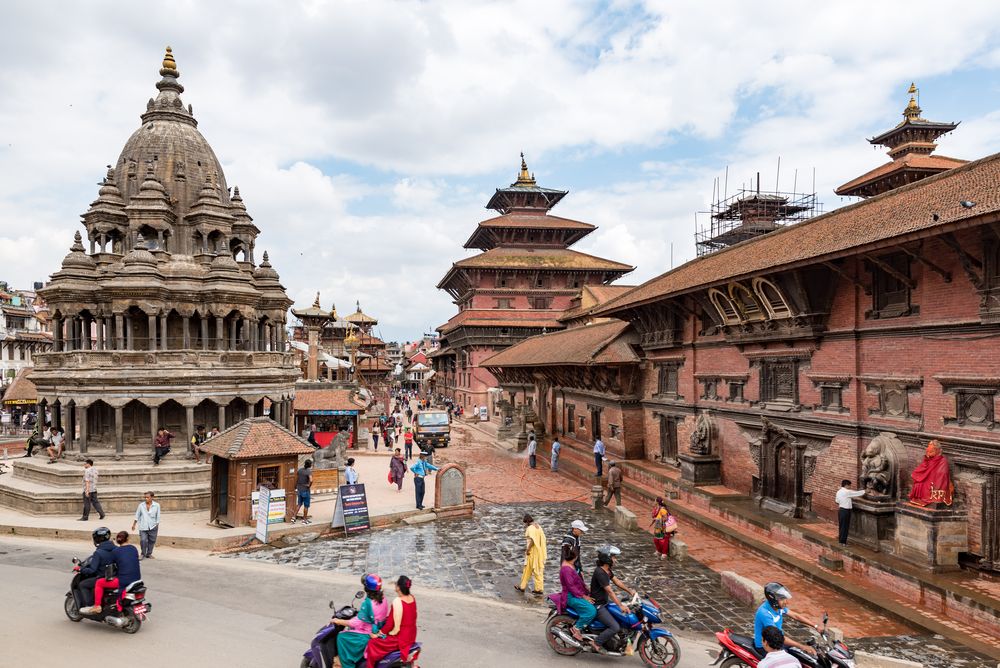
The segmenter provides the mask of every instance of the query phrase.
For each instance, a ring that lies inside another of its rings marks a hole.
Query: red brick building
[[[522,156],[521,170],[514,184],[497,190],[486,206],[501,215],[479,223],[464,247],[483,252],[456,262],[437,286],[452,296],[460,311],[439,329],[442,346],[430,356],[435,371],[433,391],[452,397],[462,406],[486,405],[496,407],[490,396],[491,389],[498,388],[496,378],[480,363],[498,351],[531,336],[559,330],[566,327],[559,319],[584,286],[609,284],[635,268],[628,265],[572,250],[570,246],[596,229],[595,225],[550,215],[550,211],[568,192],[539,187],[527,168]]]
[[[593,309],[593,316],[619,318],[620,324],[595,324],[528,340],[484,362],[512,392],[524,390],[538,410],[537,419],[567,442],[586,447],[598,429],[613,457],[640,458],[679,472],[688,485],[717,483],[753,499],[758,508],[796,517],[836,517],[834,494],[843,478],[858,482],[872,447],[885,452],[892,489],[881,507],[877,535],[870,537],[874,549],[905,551],[908,538],[892,528],[914,516],[905,503],[913,470],[931,438],[942,442],[956,488],[954,506],[913,519],[923,527],[949,525],[950,540],[934,538],[911,557],[935,568],[946,566],[939,553],[988,569],[1000,570],[1000,424],[996,413],[1000,384],[1000,158],[999,154],[930,174],[904,176],[906,165],[888,170],[911,184],[893,189],[893,179],[866,178],[866,200],[695,259]],[[892,132],[916,135],[924,122],[918,110]],[[608,430],[612,419],[621,431],[614,437]]]

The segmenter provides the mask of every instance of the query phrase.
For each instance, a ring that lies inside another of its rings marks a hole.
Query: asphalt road
[[[0,630],[0,665],[86,668],[133,662],[146,668],[186,666],[195,667],[297,667],[312,635],[329,617],[328,600],[346,604],[359,587],[356,577],[315,571],[300,571],[265,563],[216,558],[180,550],[160,550],[157,559],[143,562],[143,576],[153,608],[141,631],[134,636],[91,621],[71,623],[61,609],[71,576],[71,556],[86,557],[92,550],[87,544],[0,537],[0,586],[8,612]],[[422,589],[418,581],[413,590],[420,604],[419,637],[425,648],[419,663],[425,668],[491,667],[512,666],[527,668],[561,666],[642,665],[637,656],[618,660],[589,655],[567,658],[555,656],[544,641],[541,610],[437,590]],[[708,665],[705,642],[682,638],[682,668]]]

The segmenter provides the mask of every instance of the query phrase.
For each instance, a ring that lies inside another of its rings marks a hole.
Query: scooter
[[[607,642],[606,655],[610,657],[621,658],[637,653],[645,665],[666,668],[675,668],[680,662],[680,646],[669,631],[653,625],[661,623],[661,608],[658,603],[647,595],[641,598],[637,591],[625,606],[625,610],[610,602],[606,607],[620,626],[620,631]],[[572,656],[584,651],[593,652],[591,643],[606,626],[595,620],[582,632],[583,641],[576,640],[571,631],[579,615],[570,609],[560,610],[556,601],[556,595],[550,595],[548,599],[550,609],[546,622],[545,631],[547,642],[552,650],[561,656]]]
[[[336,647],[337,635],[345,628],[331,623],[319,629],[310,644],[310,648],[305,652],[300,663],[300,668],[331,668],[333,664],[333,659],[336,655]],[[421,643],[417,642],[413,644],[408,656],[404,662],[398,651],[394,651],[385,657],[376,664],[377,668],[418,668],[416,663],[421,651]],[[353,618],[358,614],[359,602],[365,598],[364,592],[358,591],[350,605],[337,608],[333,600],[329,602],[330,609],[334,610],[335,619],[348,620]],[[343,668],[357,668],[345,666]]]
[[[129,584],[123,592],[118,588],[105,588],[101,604],[101,612],[96,614],[85,614],[80,611],[86,605],[80,585],[82,578],[80,572],[82,562],[74,557],[72,561],[74,565],[74,576],[64,602],[64,612],[72,622],[79,622],[85,619],[102,622],[130,634],[137,633],[151,608],[151,604],[145,597],[147,590],[142,580]],[[104,576],[112,580],[115,576],[114,566],[109,565]]]
[[[812,636],[807,643],[817,652],[814,656],[798,648],[790,647],[785,650],[797,659],[803,668],[855,668],[854,654],[843,641],[831,641],[828,632],[828,614],[824,613],[822,629],[818,632],[810,628]],[[758,654],[752,637],[733,633],[728,628],[715,634],[722,648],[713,666],[721,664],[720,668],[755,668],[763,657]]]

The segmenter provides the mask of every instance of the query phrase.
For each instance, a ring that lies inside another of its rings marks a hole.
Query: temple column
[[[72,352],[75,348],[74,344],[75,328],[75,319],[72,315],[66,318],[65,327],[65,342],[66,344],[65,349]]]
[[[135,350],[134,339],[134,331],[133,320],[131,316],[127,316],[125,319],[126,327],[126,350]]]
[[[98,317],[96,320],[96,331],[97,337],[96,350],[106,350],[105,335],[104,327],[105,327],[105,317]]]
[[[183,338],[182,347],[186,350],[191,348],[190,333],[190,316],[183,316]]]
[[[124,441],[123,406],[117,406],[114,408],[115,422],[115,449],[117,454],[123,454],[124,450]]]
[[[157,316],[154,314],[147,316],[148,320],[148,330],[149,349],[151,351],[157,351],[156,325],[157,321]]]
[[[151,441],[155,441],[158,429],[158,406],[153,405],[149,407],[150,413],[150,421],[151,437]]]
[[[87,350],[93,350],[92,325],[93,320],[88,316],[83,316],[81,319],[81,330],[83,338],[83,342],[82,349]]]
[[[194,406],[186,406],[185,409],[187,430],[186,435],[187,449],[189,454],[193,454],[193,448],[191,442],[191,440],[194,435]]]
[[[80,429],[79,448],[79,452],[82,454],[86,454],[88,450],[88,407],[84,406],[82,407],[78,407],[78,417]]]
[[[57,400],[52,404],[50,425],[53,427],[61,428],[63,423],[62,418],[62,400]]]
[[[252,403],[248,402],[248,417],[253,418],[258,417],[257,412],[257,402]]]
[[[218,404],[218,426],[221,431],[226,429],[225,419],[226,407],[224,404]]]
[[[53,319],[52,327],[53,335],[53,350],[56,352],[62,352],[63,340],[63,334],[62,329],[63,323],[63,319],[58,317]]]
[[[117,350],[121,350],[125,349],[124,334],[125,336],[124,319],[123,314],[119,313],[114,315],[115,327],[115,341]]]
[[[209,322],[207,316],[200,316],[201,347],[203,351],[208,350],[209,340],[209,327],[208,329]]]
[[[162,313],[159,317],[160,327],[160,350],[169,350],[168,342],[167,315]]]
[[[75,412],[75,402],[68,401],[63,405],[61,405],[62,421],[62,428],[64,431],[64,446],[66,450],[72,450],[72,446],[74,441],[75,431],[74,410]]]
[[[229,343],[229,350],[238,350],[237,341],[237,333],[238,319],[235,317],[233,317],[230,322]]]
[[[224,342],[225,344],[224,324],[222,316],[216,316],[216,350],[225,350]]]

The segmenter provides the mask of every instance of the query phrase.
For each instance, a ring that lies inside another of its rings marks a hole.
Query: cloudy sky
[[[1000,11],[995,2],[826,2],[590,2],[557,0],[421,2],[101,2],[47,3],[7,0],[0,34],[0,278],[23,288],[57,270],[108,163],[114,162],[154,90],[164,45],[172,45],[194,114],[262,231],[259,240],[297,304],[310,304],[316,291],[346,313],[358,298],[389,340],[410,340],[447,320],[455,312],[448,296],[434,287],[452,262],[471,252],[460,247],[477,223],[491,214],[483,208],[494,188],[513,182],[522,149],[541,185],[571,191],[554,212],[601,226],[577,248],[639,267],[625,282],[641,282],[693,256],[696,213],[709,207],[715,179],[729,169],[729,192],[761,171],[763,187],[774,189],[781,157],[780,188],[812,189],[812,179],[827,211],[843,204],[832,188],[889,159],[864,140],[899,122],[910,81],[917,81],[926,118],[963,123],[940,143],[940,154],[972,159],[1000,150]]]

